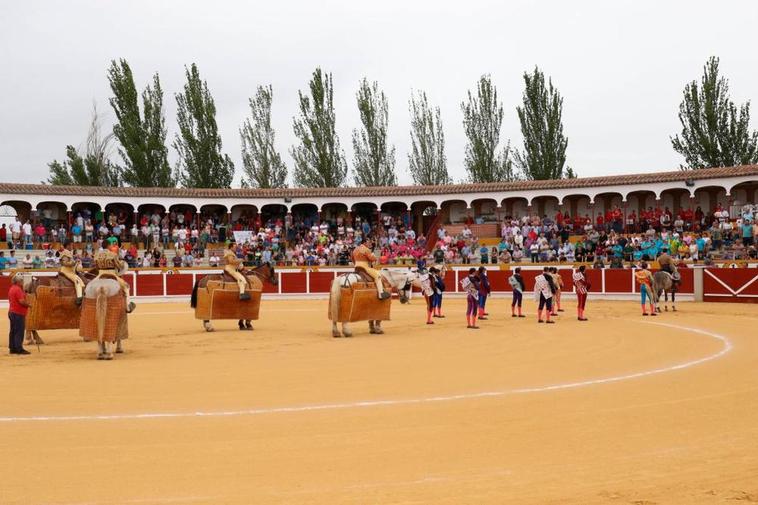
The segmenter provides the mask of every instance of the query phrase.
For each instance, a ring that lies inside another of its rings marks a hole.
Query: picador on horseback
[[[380,300],[384,300],[391,297],[391,293],[387,292],[384,288],[380,272],[372,267],[377,260],[371,249],[372,244],[371,239],[367,239],[364,243],[355,248],[352,255],[355,266],[356,273],[365,272],[368,276],[372,278],[377,290],[377,295]]]

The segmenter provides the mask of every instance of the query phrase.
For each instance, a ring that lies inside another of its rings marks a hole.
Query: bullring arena
[[[585,322],[577,321],[573,289],[568,282],[556,325],[537,324],[532,291],[540,266],[522,262],[526,290],[523,318],[511,318],[508,281],[514,264],[489,265],[493,294],[478,332],[463,325],[465,303],[459,285],[469,266],[453,265],[446,272],[445,318],[427,326],[424,298],[417,294],[405,305],[392,301],[392,316],[381,335],[370,335],[365,323],[353,323],[353,338],[332,338],[326,300],[330,282],[346,267],[277,267],[277,285],[266,284],[254,331],[239,331],[234,320],[215,321],[216,332],[206,332],[189,307],[188,294],[197,279],[214,268],[138,269],[125,275],[136,301],[124,352],[111,361],[95,361],[95,344],[82,342],[76,330],[43,331],[44,346],[28,346],[32,356],[0,356],[0,383],[4,385],[0,407],[0,461],[3,465],[0,503],[67,505],[123,504],[374,503],[665,504],[758,503],[758,305],[758,288],[758,264],[723,258],[709,268],[683,267],[678,310],[642,318],[632,269],[587,269],[592,284]],[[437,196],[418,188],[450,218],[452,201],[463,194],[464,209],[481,207],[481,192],[512,213],[515,195],[526,196],[528,207],[556,205],[547,195],[559,193],[557,205],[582,206],[584,197],[593,203],[646,205],[641,187],[675,207],[693,197],[710,209],[735,197],[754,201],[758,168],[748,166],[737,175],[705,174],[692,188],[681,176],[669,175],[635,183],[629,179],[619,194],[617,182],[578,179],[559,188],[442,188]],[[34,218],[45,202],[54,202],[63,220],[85,200],[106,208],[129,197],[135,215],[141,205],[205,204],[192,194],[165,195],[102,195],[89,188],[71,188],[72,194],[34,194],[50,190],[28,185],[2,185],[3,199]],[[399,195],[366,195],[380,212]],[[262,195],[247,202],[261,209],[285,195]],[[294,193],[291,208],[309,199],[331,197]],[[563,264],[558,271],[569,282],[576,266]],[[237,194],[227,207],[230,215],[245,195]],[[5,296],[10,280],[0,276],[0,292]],[[415,223],[425,232],[441,223]],[[421,208],[406,200],[409,215]],[[365,202],[347,201],[348,212]]]

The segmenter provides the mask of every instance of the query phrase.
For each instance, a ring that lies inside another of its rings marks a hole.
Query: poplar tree
[[[108,100],[116,116],[116,122],[113,127],[113,134],[120,144],[118,151],[124,165],[121,169],[124,182],[132,186],[147,187],[169,187],[175,184],[167,156],[165,118],[163,112],[163,95],[158,74],[154,74],[152,85],[148,85],[141,95],[143,107],[142,115],[139,106],[139,97],[130,66],[126,60],[122,59],[117,62],[113,60],[108,71],[108,80],[114,96]]]
[[[510,155],[510,142],[506,144],[498,155],[497,151],[500,139],[500,129],[503,117],[503,111],[502,104],[498,102],[496,88],[492,83],[489,75],[483,75],[478,81],[475,93],[468,91],[468,101],[460,104],[464,116],[463,123],[465,133],[468,139],[468,143],[465,149],[465,166],[471,182],[478,183],[506,181],[513,180],[515,176]]]
[[[54,185],[102,186],[121,186],[121,180],[118,167],[111,163],[110,156],[112,148],[113,134],[102,136],[97,108],[93,106],[93,113],[83,154],[71,144],[66,147],[66,159],[62,162],[55,160],[48,164],[50,174],[47,183]]]
[[[365,77],[360,83],[356,98],[362,126],[360,130],[354,128],[352,140],[354,151],[354,176],[356,185],[369,186],[389,186],[397,184],[395,169],[395,146],[387,146],[388,114],[388,103],[384,92],[380,90],[376,81],[370,84]]]
[[[409,108],[411,116],[411,147],[408,157],[410,173],[415,184],[426,185],[433,185],[448,184],[452,182],[449,176],[444,148],[444,135],[439,106],[431,109],[425,92],[420,91],[410,97]]]
[[[566,160],[567,139],[563,134],[562,111],[563,99],[549,78],[546,86],[544,74],[536,66],[533,73],[523,73],[525,88],[523,94],[523,104],[517,108],[524,145],[523,151],[515,151],[515,162],[526,178],[535,180],[558,179],[564,177],[564,167]]]
[[[179,156],[177,167],[180,181],[185,187],[202,188],[230,188],[234,174],[234,166],[228,155],[222,153],[222,141],[217,129],[215,103],[211,95],[206,81],[201,80],[197,66],[193,63],[190,68],[185,68],[187,81],[183,92],[176,94],[177,106],[177,118],[179,129],[173,145]]]
[[[268,188],[279,188],[286,187],[287,168],[279,153],[274,147],[275,133],[271,124],[271,109],[273,97],[272,85],[258,87],[254,98],[249,99],[251,117],[246,119],[240,131],[242,150],[243,173],[242,184],[245,187]]]
[[[750,105],[749,101],[737,107],[730,98],[728,81],[719,75],[719,59],[711,56],[705,65],[699,86],[695,80],[686,85],[683,92],[683,99],[679,108],[679,119],[682,126],[681,134],[671,138],[673,149],[685,158],[685,164],[681,165],[681,169],[697,169],[724,166],[734,166],[758,162],[758,131],[751,131],[749,127]]]
[[[346,184],[348,169],[335,128],[336,120],[333,103],[333,86],[331,74],[323,74],[321,68],[316,68],[309,84],[309,93],[299,92],[299,100],[300,116],[293,119],[293,132],[300,140],[300,144],[292,147],[290,152],[294,160],[294,181],[297,186],[308,187],[340,187]]]

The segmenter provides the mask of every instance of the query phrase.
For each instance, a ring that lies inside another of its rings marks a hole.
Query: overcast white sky
[[[196,62],[215,99],[224,148],[241,171],[238,129],[248,111],[248,98],[259,84],[274,84],[273,119],[277,133],[277,145],[291,169],[292,118],[297,112],[297,90],[304,89],[316,65],[334,74],[337,133],[352,166],[351,130],[359,125],[354,95],[361,77],[377,80],[390,99],[390,138],[397,147],[397,167],[400,183],[412,183],[406,167],[409,138],[408,100],[412,89],[423,89],[442,112],[450,172],[457,181],[466,175],[462,165],[465,142],[460,104],[481,74],[491,73],[506,111],[501,137],[519,147],[521,138],[516,112],[523,88],[522,73],[538,64],[564,95],[564,126],[569,140],[568,163],[582,176],[675,169],[681,161],[670,145],[669,136],[679,131],[677,112],[684,83],[699,77],[709,55],[720,55],[722,71],[729,79],[734,100],[758,100],[758,71],[755,32],[758,21],[758,1],[478,1],[269,1],[93,0],[41,1],[3,1],[0,5],[0,180],[8,182],[38,182],[47,178],[47,162],[64,157],[65,144],[81,145],[85,137],[94,100],[110,125],[114,116],[107,102],[110,92],[105,73],[111,59],[123,57],[130,62],[140,89],[159,71],[164,90],[170,144],[175,132],[175,94],[184,84],[184,65]]]

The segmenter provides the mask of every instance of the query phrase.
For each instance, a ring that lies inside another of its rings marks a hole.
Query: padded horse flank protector
[[[121,293],[107,297],[106,323],[103,337],[104,341],[111,342],[128,338],[128,329],[126,309],[126,297]],[[80,329],[79,334],[86,341],[98,341],[96,303],[96,298],[88,298],[84,297],[81,309]]]
[[[376,288],[374,283],[358,282],[354,282],[349,286],[341,288],[341,293],[339,311],[337,322],[353,322],[371,320],[390,320],[390,315],[391,299],[378,300]],[[329,315],[331,317],[331,311]]]
[[[199,288],[198,293],[197,305],[195,309],[195,318],[203,320],[217,320],[221,319],[244,320],[255,320],[259,319],[260,304],[263,285],[261,280],[256,275],[246,276],[248,283],[246,291],[251,296],[250,300],[244,301],[239,300],[239,289],[235,280],[231,276],[225,275],[221,281],[221,276],[213,276],[219,280],[208,280],[205,288]]]
[[[76,295],[73,283],[59,276],[48,285],[38,285],[33,294],[28,294],[27,298],[31,305],[26,320],[26,330],[74,329],[79,328],[80,314],[80,308],[76,303]]]

